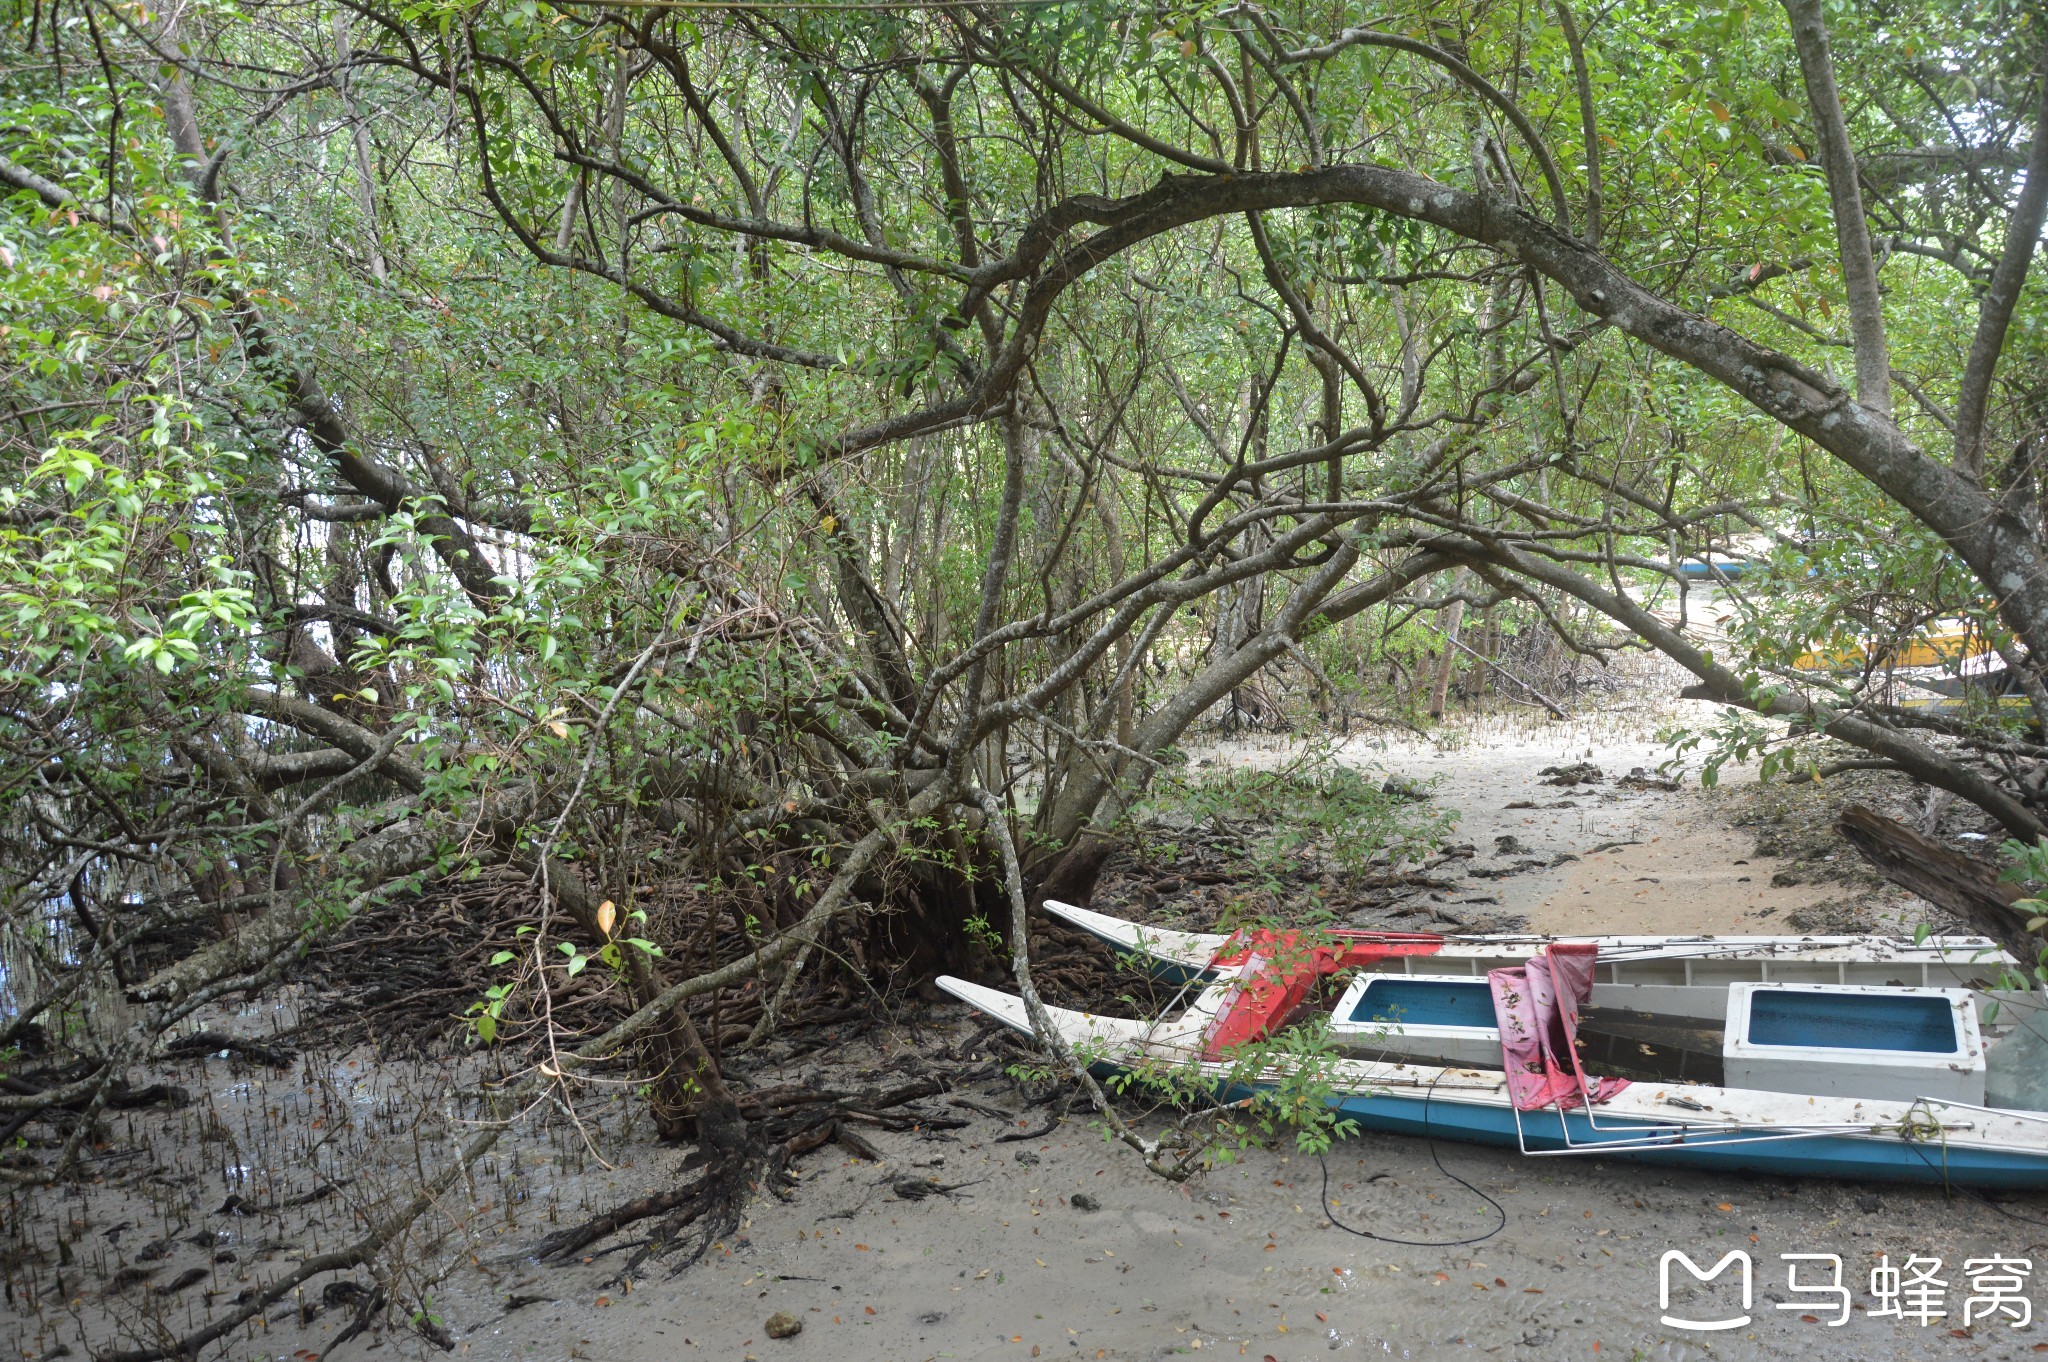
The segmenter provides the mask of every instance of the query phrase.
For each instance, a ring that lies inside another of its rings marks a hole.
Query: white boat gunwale
[[[1522,958],[1553,942],[1593,944],[1599,948],[1602,966],[1665,960],[1707,960],[1732,957],[1761,957],[1781,963],[1916,963],[2008,965],[2017,963],[1990,938],[1970,936],[1930,936],[1921,941],[1881,935],[1591,935],[1391,933],[1395,937],[1425,938],[1436,934],[1443,945],[1436,953],[1389,957],[1388,966],[1440,964],[1444,958]],[[1175,964],[1208,969],[1234,935],[1151,926],[1048,898],[1042,902],[1046,912],[1119,948]]]

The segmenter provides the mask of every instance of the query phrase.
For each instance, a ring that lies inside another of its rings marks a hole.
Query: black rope
[[[2048,1221],[2023,1215],[2007,1209],[1981,1190],[1971,1185],[1955,1183],[1949,1180],[1944,1150],[1944,1164],[1938,1168],[1918,1142],[1901,1136],[1901,1142],[1911,1149],[1931,1168],[1941,1172],[1944,1194],[1952,1196],[1955,1191],[1960,1190],[1967,1193],[2001,1216],[2031,1226],[2048,1228]]]
[[[1423,1100],[1423,1134],[1433,1161],[1439,1173],[1469,1190],[1486,1202],[1500,1216],[1499,1223],[1483,1234],[1468,1238],[1440,1241],[1420,1241],[1387,1236],[1345,1224],[1337,1219],[1332,1211],[1329,1194],[1330,1175],[1325,1156],[1319,1155],[1322,1171],[1321,1208],[1333,1226],[1348,1233],[1374,1241],[1410,1247],[1443,1248],[1474,1245],[1489,1239],[1503,1230],[1508,1222],[1507,1212],[1495,1199],[1464,1178],[1448,1170],[1442,1163],[1429,1126],[1429,1106],[1436,1084],[1442,1077],[1441,1069],[1430,1083]]]

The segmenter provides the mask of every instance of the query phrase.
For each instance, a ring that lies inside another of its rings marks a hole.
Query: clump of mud
[[[1785,925],[1795,931],[1817,935],[1857,935],[1884,931],[1885,925],[1871,895],[1861,895],[1832,898],[1791,911],[1784,918]]]
[[[1884,879],[1836,828],[1842,812],[1852,805],[1862,805],[1942,841],[1965,854],[1981,855],[2004,836],[1981,812],[1893,771],[1849,770],[1825,778],[1794,781],[1783,778],[1729,786],[1716,791],[1731,825],[1751,830],[1755,855],[1791,862],[1772,876],[1773,886],[1836,885],[1844,892],[1793,912],[1784,920],[1791,929],[1819,934],[1850,934],[1892,930],[1901,922],[1930,921],[1943,928],[1947,917]],[[1832,743],[1816,754],[1818,767],[1867,755]]]
[[[1196,829],[1163,825],[1149,826],[1112,856],[1091,902],[1095,909],[1153,925],[1200,931],[1226,931],[1251,920],[1318,921],[1392,930],[1515,931],[1524,925],[1520,915],[1459,912],[1439,897],[1469,888],[1459,876],[1477,849],[1466,842],[1443,846],[1418,863],[1374,865],[1362,870],[1347,868],[1325,847],[1310,843],[1277,858],[1257,846],[1260,828]]]

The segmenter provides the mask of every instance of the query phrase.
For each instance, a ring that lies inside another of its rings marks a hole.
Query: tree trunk
[[[1887,879],[1968,922],[1976,931],[1993,939],[2027,968],[2036,962],[2042,947],[2041,940],[2025,930],[2025,917],[2012,905],[2025,895],[2018,886],[2001,882],[1996,868],[1955,853],[1898,822],[1859,805],[1852,805],[1841,814],[1836,829]]]
[[[1309,632],[1346,619],[1449,564],[1434,553],[1419,553],[1376,577],[1326,596],[1355,562],[1355,551],[1341,553],[1291,596],[1270,625],[1230,654],[1216,658],[1182,689],[1139,722],[1131,747],[1139,753],[1155,753],[1175,743],[1193,722]],[[1039,896],[1085,904],[1116,842],[1089,826],[1106,799],[1128,799],[1130,791],[1115,788],[1122,783],[1141,788],[1149,771],[1131,771],[1131,759],[1120,758],[1107,773],[1091,759],[1069,774],[1058,802],[1043,813],[1038,831],[1040,842],[1053,848],[1027,868]]]
[[[388,278],[388,265],[383,251],[375,201],[373,170],[367,126],[359,115],[352,93],[349,66],[351,58],[350,13],[343,9],[335,16],[336,62],[335,87],[351,130],[355,180],[355,199],[365,235],[367,265],[374,279],[381,284]]]
[[[1441,628],[1443,645],[1431,693],[1429,712],[1431,718],[1440,720],[1446,708],[1450,683],[1454,668],[1465,603],[1461,598],[1452,601],[1443,616],[1444,622]],[[1468,577],[1467,569],[1460,568],[1453,575],[1451,587],[1454,594],[1463,590]]]
[[[1856,366],[1856,398],[1860,405],[1889,417],[1891,413],[1889,357],[1875,263],[1860,190],[1856,157],[1849,143],[1821,0],[1787,0],[1786,4],[1815,126],[1818,148],[1828,184],[1837,237],[1840,264],[1849,305]]]

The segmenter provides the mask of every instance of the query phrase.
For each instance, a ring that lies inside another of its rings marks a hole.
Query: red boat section
[[[1316,935],[1258,929],[1234,935],[1210,962],[1212,968],[1245,967],[1204,1037],[1204,1058],[1215,1059],[1233,1047],[1264,1038],[1304,1001],[1317,978],[1372,965],[1389,958],[1432,955],[1442,948],[1444,938],[1437,934],[1344,932]]]
[[[1627,1079],[1587,1077],[1579,1060],[1576,1033],[1581,1008],[1590,1000],[1597,946],[1591,943],[1553,943],[1523,966],[1489,971],[1487,976],[1502,1040],[1504,1068],[1515,1105],[1524,1112],[1555,1104],[1561,1109],[1606,1101],[1629,1085]],[[1235,935],[1211,961],[1212,968],[1238,967],[1238,976],[1203,1041],[1203,1057],[1214,1061],[1236,1047],[1265,1038],[1301,1005],[1318,979],[1393,958],[1436,954],[1444,939],[1436,934],[1342,933],[1314,936],[1261,929]]]

